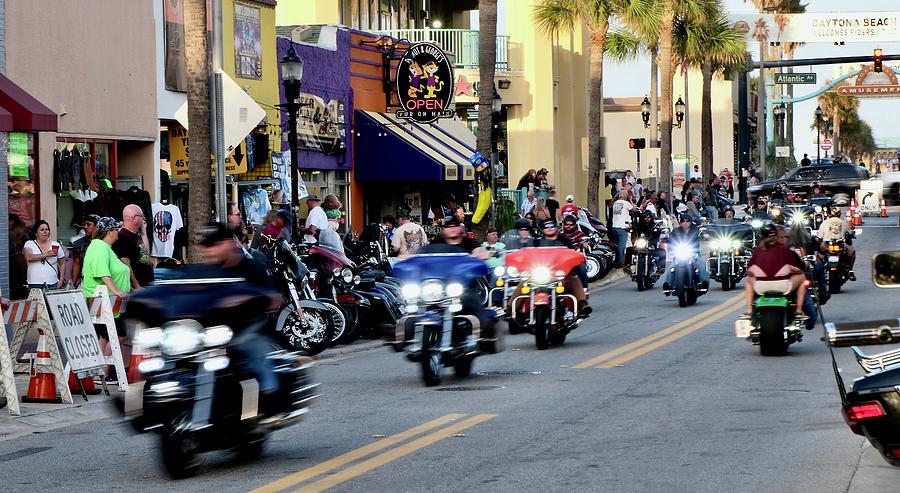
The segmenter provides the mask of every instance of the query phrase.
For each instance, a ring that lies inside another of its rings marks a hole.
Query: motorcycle
[[[588,247],[585,252],[585,267],[589,282],[594,282],[603,278],[611,271],[615,264],[617,245],[603,237],[608,237],[606,227],[599,220],[595,218],[585,209],[580,209],[578,215],[578,226],[589,238]]]
[[[457,379],[470,376],[474,358],[483,353],[494,353],[502,350],[502,340],[492,327],[482,327],[482,321],[475,313],[464,313],[466,292],[476,279],[487,275],[487,267],[484,262],[467,254],[455,253],[425,253],[412,256],[395,264],[394,271],[403,283],[402,291],[406,302],[406,315],[397,322],[393,346],[396,351],[405,351],[408,360],[420,364],[423,382],[428,386],[436,386],[442,382],[443,366],[453,366]]]
[[[346,327],[346,318],[338,306],[328,300],[317,301],[310,283],[310,272],[297,256],[288,242],[283,239],[269,238],[260,248],[260,252],[268,259],[269,270],[285,302],[276,319],[275,329],[287,346],[304,352],[309,355],[315,355],[330,347],[344,331]]]
[[[746,274],[747,265],[750,258],[748,246],[753,243],[753,230],[751,226],[743,224],[713,224],[706,227],[704,233],[704,238],[709,241],[710,251],[710,256],[707,260],[707,268],[712,278],[721,283],[722,291],[729,291],[735,287]]]
[[[783,288],[763,290],[759,281],[754,285],[758,296],[754,303],[750,318],[746,319],[742,318],[735,322],[735,335],[740,338],[747,339],[755,345],[759,345],[760,353],[764,356],[780,356],[785,354],[789,345],[802,340],[804,323],[796,319],[796,305],[792,299],[787,296],[791,293],[790,281],[786,280]]]
[[[371,308],[371,303],[365,296],[353,290],[360,281],[353,271],[356,264],[339,251],[332,248],[315,245],[301,247],[301,257],[314,275],[313,290],[320,299],[327,299],[339,305],[346,319],[346,328],[338,339],[338,343],[351,343],[362,334],[360,328],[364,327]]]
[[[135,384],[116,404],[137,432],[152,432],[160,434],[162,463],[172,478],[183,478],[196,474],[198,467],[197,454],[220,449],[236,449],[243,458],[254,458],[260,455],[269,432],[295,423],[308,412],[308,407],[318,396],[318,383],[312,382],[312,359],[276,347],[267,355],[280,384],[280,390],[263,403],[271,406],[267,414],[259,413],[261,393],[257,381],[236,364],[235,338],[257,337],[269,323],[266,312],[273,303],[275,293],[262,290],[240,279],[223,277],[222,271],[208,266],[190,266],[183,278],[158,282],[131,294],[123,316],[135,334],[136,343],[159,354],[143,361],[137,366],[146,381]]]
[[[824,241],[823,245],[826,255],[826,269],[828,273],[828,286],[830,295],[837,294],[841,292],[843,286],[847,281],[856,278],[851,278],[851,272],[848,260],[845,240],[836,239]],[[852,238],[858,234],[856,230],[848,235]]]
[[[897,389],[900,384],[900,349],[894,349],[876,354],[867,354],[856,346],[892,344],[900,343],[900,320],[894,319],[866,321],[837,324],[825,323],[826,338],[832,358],[832,367],[841,400],[843,417],[852,432],[866,437],[871,445],[877,449],[885,461],[896,467],[900,467],[900,401]],[[884,288],[900,288],[900,252],[883,252],[875,255],[872,264],[874,285]],[[849,388],[845,385],[842,372],[838,367],[834,354],[833,347],[852,347],[857,362],[866,374],[855,380]]]
[[[817,231],[821,225],[827,218],[827,212],[834,203],[832,199],[826,197],[808,198],[808,206],[812,208],[812,227],[813,231]]]
[[[574,296],[565,292],[564,281],[568,274],[585,260],[579,252],[563,247],[529,247],[506,254],[505,262],[509,268],[515,268],[520,274],[520,283],[517,294],[511,298],[510,315],[517,325],[534,334],[537,349],[542,350],[546,349],[551,345],[558,346],[564,343],[569,332],[575,328],[580,321],[577,317],[577,301]]]
[[[631,276],[632,280],[636,282],[638,291],[643,291],[647,289],[652,289],[659,277],[658,257],[652,253],[657,247],[657,245],[652,245],[647,235],[643,233],[633,240],[632,249],[633,252],[632,257]]]
[[[674,273],[672,285],[665,288],[663,293],[667,296],[676,295],[680,307],[685,307],[695,304],[699,296],[705,294],[708,290],[708,284],[702,280],[697,265],[699,261],[699,252],[690,244],[679,243],[671,244],[669,249],[672,255],[672,265],[669,270]]]

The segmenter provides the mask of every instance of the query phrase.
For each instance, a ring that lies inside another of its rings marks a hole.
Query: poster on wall
[[[190,159],[189,154],[188,131],[180,126],[172,125],[168,130],[169,158],[172,180],[188,180],[190,175],[189,170]],[[226,175],[245,174],[248,170],[248,154],[245,140],[226,157],[225,164]],[[214,156],[209,156],[213,167],[215,162]],[[212,173],[215,174],[215,168]]]
[[[19,132],[14,132],[9,134],[9,151],[8,155],[9,173],[9,177],[20,177],[29,178],[30,172],[29,167],[28,144],[28,134]]]
[[[406,208],[410,210],[410,219],[417,224],[422,224],[422,213],[421,194],[417,192],[404,194],[404,204]]]
[[[422,123],[431,123],[440,118],[449,118],[455,116],[451,106],[454,89],[453,70],[449,60],[441,49],[431,43],[418,43],[411,46],[400,59],[395,76],[399,100],[403,110],[397,111],[396,116]]]
[[[164,0],[165,36],[165,89],[175,91],[186,92],[187,88],[186,79],[185,61],[184,24],[183,0]]]
[[[344,112],[344,104],[337,100],[331,100],[326,103],[322,98],[308,93],[301,93],[299,97],[301,108],[297,121],[298,143],[301,148],[332,154],[343,152],[346,147],[346,136]]]
[[[260,38],[260,8],[241,4],[234,3],[234,38],[235,72],[237,77],[260,80],[262,79],[261,45]]]

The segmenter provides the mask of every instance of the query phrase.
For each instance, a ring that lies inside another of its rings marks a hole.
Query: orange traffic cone
[[[51,361],[49,352],[47,348],[46,337],[43,330],[39,328],[39,339],[36,354],[31,361],[30,380],[28,390],[26,395],[22,397],[22,402],[29,402],[60,403],[61,399],[57,397],[57,393],[55,375],[51,372],[37,372],[37,365],[50,365]]]
[[[856,226],[860,226],[863,224],[862,215],[859,209],[858,208],[854,210],[854,225]]]
[[[85,394],[92,395],[96,395],[101,393],[101,390],[96,387],[93,377],[86,377],[79,379],[75,373],[74,371],[70,371],[68,384],[71,391],[74,392],[80,393],[83,387]],[[81,386],[79,386],[79,380],[81,381]]]
[[[145,348],[140,344],[135,341],[132,347],[132,352],[127,375],[127,379],[128,383],[133,383],[143,381],[145,381],[138,367],[141,362],[149,358],[149,356]]]
[[[880,217],[886,217],[888,216],[886,204],[886,201],[882,198],[880,202]]]

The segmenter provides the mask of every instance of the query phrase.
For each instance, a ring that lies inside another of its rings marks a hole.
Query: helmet
[[[571,203],[574,202],[574,196],[570,194],[566,196],[565,200],[567,203]]]
[[[571,221],[572,222],[577,222],[577,218],[574,214],[568,213],[569,214],[565,214],[563,218],[563,222]]]
[[[765,238],[777,236],[778,232],[777,226],[774,222],[770,220],[765,220],[763,225],[760,229],[761,235]]]
[[[837,206],[831,206],[830,209],[830,213],[831,217],[836,217],[840,218],[841,214],[841,209]]]
[[[517,230],[520,229],[531,229],[531,222],[525,219],[520,219],[515,222],[515,227]]]
[[[723,215],[728,212],[730,211],[733,215],[735,213],[734,209],[732,207],[728,206],[724,208],[722,212]]]
[[[644,210],[642,213],[642,218],[646,220],[647,219],[655,219],[655,215],[652,211],[648,210]]]

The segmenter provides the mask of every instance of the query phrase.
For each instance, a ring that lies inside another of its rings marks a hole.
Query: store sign
[[[168,131],[169,137],[169,159],[171,167],[172,180],[185,180],[189,179],[189,162],[188,131],[182,127],[178,126],[170,126]],[[246,173],[248,169],[246,143],[242,141],[242,143],[226,158],[225,162],[226,174],[232,175]],[[211,160],[213,167],[215,159],[211,155]]]
[[[301,93],[299,97],[301,108],[297,119],[298,141],[299,147],[306,149],[332,154],[343,152],[346,148],[345,108],[344,103],[337,100],[330,100],[326,103],[321,97],[312,94]]]
[[[837,91],[839,95],[858,97],[895,97],[900,95],[900,83],[897,76],[891,67],[887,66],[883,66],[883,72],[874,72],[874,65],[869,64],[862,67],[858,75],[849,84],[838,87]]]
[[[237,77],[260,80],[262,79],[262,65],[260,33],[260,8],[234,2],[234,41],[235,73]]]
[[[817,80],[817,73],[774,73],[774,84],[816,84]]]
[[[28,133],[15,132],[9,133],[9,151],[8,155],[9,173],[9,177],[29,177]]]
[[[450,108],[454,91],[454,81],[453,70],[449,60],[441,49],[431,43],[418,43],[411,46],[399,61],[395,78],[400,102],[403,109],[396,112],[397,117],[411,120],[421,123],[429,123],[441,118],[453,117],[453,112]]]
[[[820,42],[893,42],[900,41],[900,31],[897,26],[900,22],[900,12],[821,12],[819,13],[789,14],[735,14],[730,16],[737,31],[745,36],[748,41],[809,43]]]

